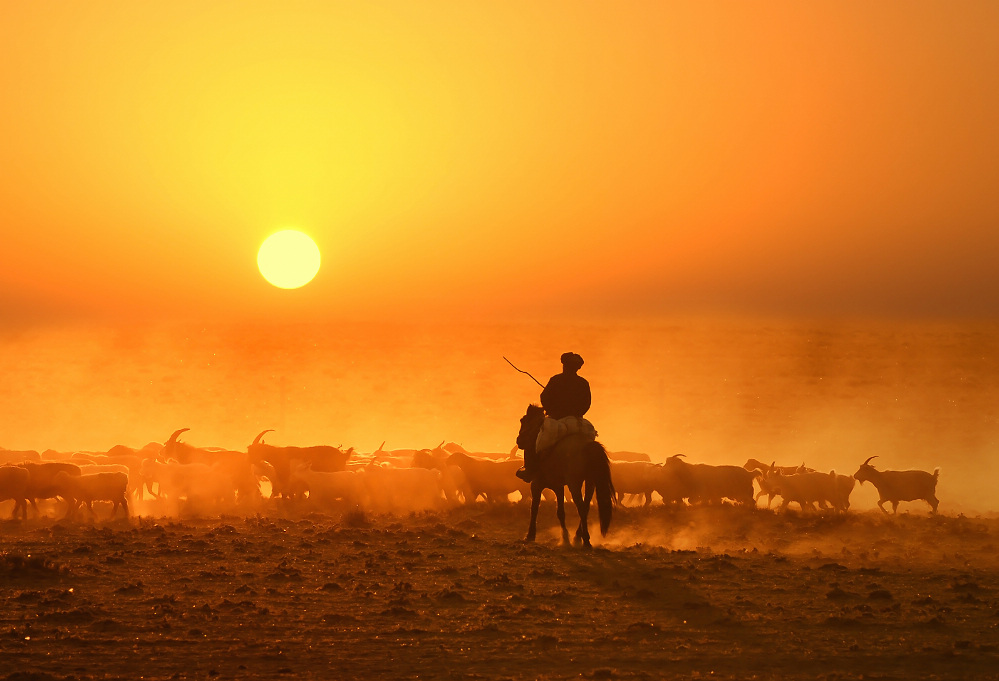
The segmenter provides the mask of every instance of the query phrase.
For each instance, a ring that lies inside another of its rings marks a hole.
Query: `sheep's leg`
[[[66,512],[63,517],[64,521],[70,519],[74,516],[76,511],[79,504],[77,500],[67,497],[63,500],[65,500],[67,505]]]
[[[880,508],[887,516],[888,512],[885,508],[884,504],[886,500],[881,498],[878,502],[879,509]]]

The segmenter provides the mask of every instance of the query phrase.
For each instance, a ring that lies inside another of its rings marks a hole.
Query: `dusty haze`
[[[6,381],[0,396],[0,446],[10,449],[105,451],[116,443],[139,447],[186,426],[191,444],[243,450],[258,431],[273,427],[269,442],[294,445],[331,444],[372,452],[384,441],[386,449],[434,447],[446,439],[473,451],[510,452],[526,404],[538,401],[539,387],[503,362],[504,355],[543,382],[559,369],[558,356],[568,349],[582,354],[594,397],[590,416],[608,450],[647,452],[655,461],[680,452],[693,461],[742,464],[750,457],[787,464],[800,463],[850,474],[871,454],[881,468],[941,470],[938,492],[943,513],[994,511],[999,392],[999,337],[995,324],[823,323],[690,319],[580,325],[332,325],[123,328],[58,327],[10,332],[1,340],[0,369]],[[869,508],[877,499],[872,487],[858,485],[853,495],[854,508]],[[929,509],[918,501],[901,507],[922,513]]]

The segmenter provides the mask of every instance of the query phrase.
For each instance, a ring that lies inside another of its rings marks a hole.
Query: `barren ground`
[[[291,515],[279,510],[265,516],[203,519],[136,518],[126,521],[69,524],[48,519],[0,523],[0,679],[231,679],[412,678],[472,679],[585,678],[999,679],[999,520],[928,516],[915,510],[891,519],[875,511],[828,518],[725,508],[673,511],[660,507],[617,510],[609,536],[591,552],[558,546],[553,507],[543,506],[537,544],[520,543],[530,513],[524,505],[478,506],[410,517]],[[570,530],[577,518],[569,509]]]

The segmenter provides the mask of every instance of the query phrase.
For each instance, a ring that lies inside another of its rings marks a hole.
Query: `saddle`
[[[592,424],[584,418],[575,416],[568,416],[558,420],[546,417],[543,422],[536,443],[536,449],[539,453],[552,448],[561,440],[570,435],[581,434],[591,441],[596,440],[597,432]]]

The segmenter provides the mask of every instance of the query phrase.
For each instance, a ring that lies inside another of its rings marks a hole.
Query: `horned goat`
[[[900,471],[886,470],[880,471],[870,465],[870,461],[878,456],[870,456],[860,467],[853,477],[862,484],[870,481],[879,492],[878,506],[887,514],[883,504],[887,501],[892,503],[893,513],[897,513],[898,504],[902,501],[925,500],[931,507],[932,513],[936,514],[939,502],[935,494],[935,490],[939,475],[939,467],[932,474],[922,470],[910,470]]]

